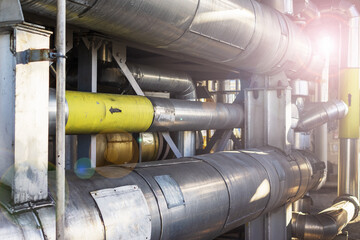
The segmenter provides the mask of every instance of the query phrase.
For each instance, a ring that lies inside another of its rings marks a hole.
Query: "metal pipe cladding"
[[[295,78],[306,73],[321,73],[321,66],[312,51],[310,39],[289,18],[275,10],[254,0],[246,0],[234,1],[228,0],[214,1],[206,0],[202,1],[196,0],[167,1],[151,0],[144,1],[140,0],[93,0],[85,1],[74,0],[68,1],[68,22],[73,24],[149,46],[155,49],[165,49],[170,52],[179,53],[193,58],[259,74],[273,74],[283,71],[291,78]],[[30,12],[49,17],[54,17],[56,0],[20,0],[24,11]]]
[[[300,198],[308,191],[317,187],[324,175],[324,166],[312,154],[302,151],[294,151],[290,156],[274,148],[266,148],[227,152],[222,152],[187,158],[146,163],[136,165],[110,166],[99,168],[93,176],[89,171],[67,172],[68,200],[65,217],[66,221],[65,239],[110,239],[121,236],[128,239],[211,239],[243,224],[286,203],[292,202]],[[0,240],[5,236],[15,236],[19,239],[35,239],[54,238],[54,207],[46,207],[10,216],[6,211],[0,211]],[[55,185],[50,172],[50,190]],[[42,229],[28,222],[38,222]]]
[[[78,92],[66,91],[67,112],[66,134],[86,134],[109,133],[157,131],[193,131],[207,129],[230,129],[240,127],[243,121],[243,110],[241,105],[235,104],[208,103],[171,99],[153,98],[149,98],[141,96]],[[50,123],[50,132],[52,132],[55,126],[52,120],[56,112],[53,108],[49,113]],[[51,96],[49,105],[53,106],[52,101],[55,99]]]

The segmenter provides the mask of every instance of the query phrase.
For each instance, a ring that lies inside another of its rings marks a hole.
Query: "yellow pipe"
[[[359,120],[360,116],[359,101],[359,68],[348,68],[341,70],[340,79],[340,99],[344,101],[348,106],[348,113],[345,118],[340,120],[339,137],[342,138],[352,138],[356,139],[359,138]]]
[[[119,95],[96,93],[66,91],[66,99],[69,111],[68,120],[66,126],[66,134],[86,134],[109,133],[132,132],[142,132],[147,130],[152,124],[154,113],[154,109],[152,104],[148,98],[140,96]]]

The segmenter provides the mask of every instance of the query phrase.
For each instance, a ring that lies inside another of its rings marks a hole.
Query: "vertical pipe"
[[[56,40],[56,47],[58,54],[57,63],[56,86],[56,101],[57,105],[56,124],[56,239],[60,240],[64,239],[65,219],[65,90],[66,68],[66,61],[65,57],[66,51],[66,0],[57,0],[57,17]]]
[[[349,110],[347,116],[340,121],[339,135],[340,141],[340,153],[338,174],[338,195],[349,194],[353,195],[359,198],[358,169],[359,164],[358,155],[359,122],[359,116],[360,112],[359,107],[359,68],[348,68],[341,71],[340,82],[340,97],[348,106]]]
[[[328,138],[327,123],[324,124],[315,129],[315,154],[319,159],[321,161],[325,163],[325,173],[321,183],[320,183],[318,188],[320,188],[325,184],[327,177],[327,163],[328,155],[327,157],[328,149]],[[327,102],[328,100],[328,92],[329,76],[329,72],[330,56],[329,52],[325,52],[325,65],[322,74],[321,81],[318,85],[318,92],[317,101],[320,102]]]
[[[351,194],[359,199],[359,169],[359,158],[358,147],[360,111],[359,106],[359,71],[360,67],[359,60],[359,14],[358,10],[354,4],[347,1],[341,1],[340,5],[347,8],[346,12],[349,18],[348,24],[341,26],[345,33],[339,36],[348,36],[342,39],[342,51],[346,53],[341,56],[340,88],[340,99],[344,101],[348,106],[348,115],[340,121],[339,133],[340,143],[340,151],[338,175],[338,195],[347,194]]]

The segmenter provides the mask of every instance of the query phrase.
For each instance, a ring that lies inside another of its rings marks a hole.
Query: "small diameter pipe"
[[[60,240],[65,239],[64,235],[65,229],[65,109],[65,105],[66,61],[65,57],[66,51],[66,0],[57,0],[57,17],[56,40],[56,47],[58,54],[57,63],[56,86],[56,101],[57,105],[56,120],[56,239]]]
[[[308,215],[301,213],[293,213],[292,220],[292,231],[293,237],[298,238],[304,240],[311,240],[315,239],[322,240],[328,240],[333,239],[336,235],[340,233],[345,226],[352,220],[353,220],[358,216],[359,208],[359,203],[356,197],[349,195],[345,195],[337,198],[332,206],[315,215]]]

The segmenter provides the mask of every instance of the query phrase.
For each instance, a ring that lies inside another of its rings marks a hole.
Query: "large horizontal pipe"
[[[67,108],[68,112],[67,115],[66,134],[87,134],[108,133],[158,131],[191,131],[207,129],[230,129],[240,127],[243,121],[243,110],[241,106],[237,104],[206,103],[172,99],[150,98],[139,96],[121,95],[67,91],[66,96]],[[50,97],[50,109],[53,109],[49,112],[50,124],[50,132],[53,132],[55,127],[54,121],[56,110],[53,103],[54,97]]]
[[[67,0],[67,22],[83,27],[159,49],[182,54],[199,59],[228,66],[233,68],[261,74],[273,74],[278,72],[285,71],[288,77],[294,78],[305,72],[320,73],[318,58],[314,57],[310,40],[288,17],[273,9],[254,0],[241,0],[237,1],[227,0],[178,0],[170,1],[148,0],[95,0],[85,1],[75,0]],[[56,10],[56,0],[20,0],[24,11],[55,18]]]
[[[325,123],[341,119],[345,117],[348,111],[348,107],[344,101],[338,100],[331,100],[333,101],[317,103],[305,107],[305,109],[301,112],[299,121],[297,126],[295,130],[301,132],[307,132],[315,128],[320,126]]]
[[[359,211],[359,203],[356,197],[345,195],[337,198],[332,206],[315,215],[308,215],[300,213],[293,213],[292,222],[292,231],[293,237],[304,240],[311,240],[315,239],[324,240],[331,240],[335,238],[350,221],[355,219],[358,215]]]
[[[65,218],[66,222],[65,239],[113,239],[114,234],[118,240],[122,235],[124,239],[172,239],[212,239],[286,203],[292,202],[300,198],[308,191],[317,187],[323,176],[323,167],[312,154],[301,151],[294,151],[290,157],[275,148],[264,148],[241,151],[223,152],[194,157],[140,164],[135,167],[129,165],[98,168],[93,176],[91,171],[84,169],[76,171],[77,175],[72,172],[67,172],[68,200]],[[11,216],[4,210],[0,211],[0,239],[6,239],[9,235],[14,239],[45,239],[54,239],[54,227],[55,219],[54,210],[51,206]],[[135,192],[140,189],[146,201],[142,201]],[[55,186],[50,173],[50,190]]]

